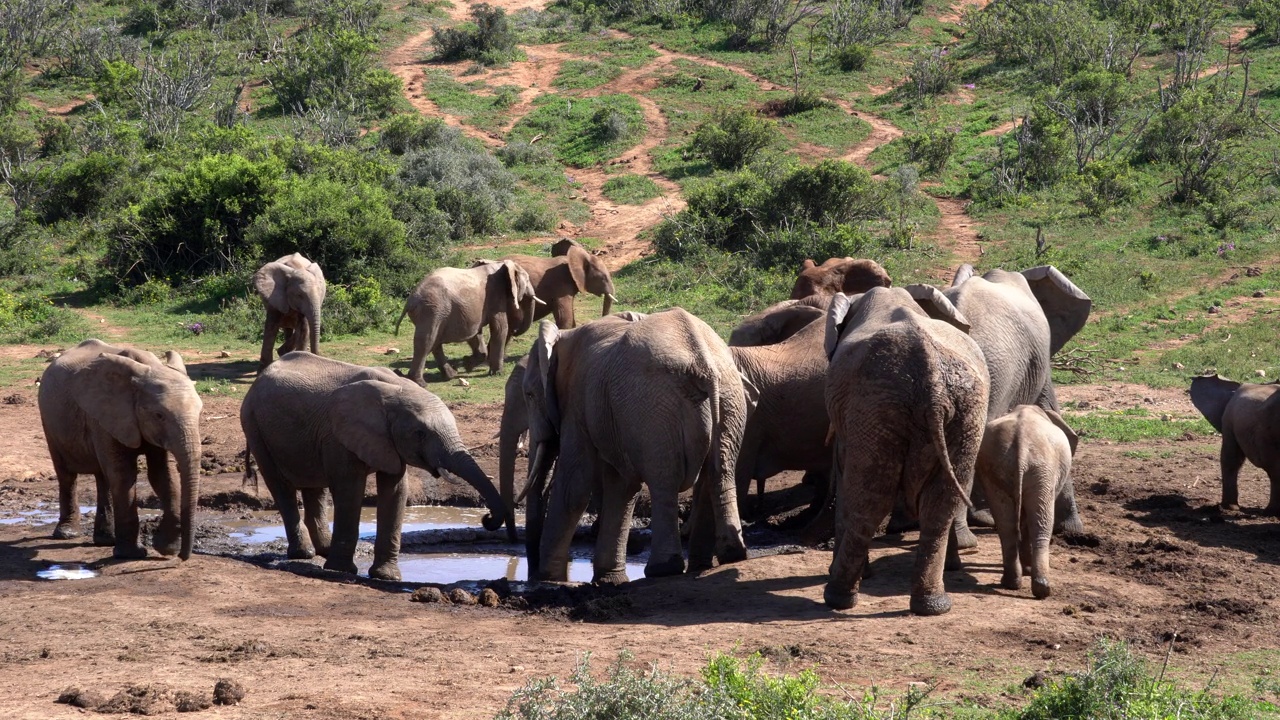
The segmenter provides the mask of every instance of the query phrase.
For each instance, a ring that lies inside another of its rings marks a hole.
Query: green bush
[[[954,88],[957,77],[957,70],[947,48],[935,48],[931,50],[914,53],[909,74],[910,86],[917,97],[924,97],[930,95],[944,94]]]
[[[340,335],[360,334],[374,329],[389,328],[390,320],[399,309],[394,300],[385,296],[377,279],[362,275],[349,286],[330,284],[325,299],[322,324],[322,339],[327,339]]]
[[[535,197],[526,197],[519,203],[519,207],[511,221],[512,229],[519,232],[548,232],[555,229],[558,222],[558,217],[554,209],[549,206],[543,199]]]
[[[1262,37],[1272,43],[1280,43],[1280,0],[1251,0],[1246,7],[1246,14],[1254,20],[1255,25],[1254,34]]]
[[[610,160],[639,140],[645,128],[640,104],[630,95],[618,94],[582,97],[570,97],[548,94],[540,97],[534,101],[535,108],[516,124],[511,134],[513,141],[529,141],[541,134],[542,140],[562,163],[576,167],[588,167]]]
[[[1123,165],[1109,161],[1097,160],[1087,164],[1081,176],[1081,187],[1077,200],[1083,204],[1091,216],[1099,217],[1116,207],[1130,202],[1137,196],[1137,187],[1131,172]]]
[[[267,71],[267,79],[281,109],[287,112],[301,112],[311,109],[332,108],[374,115],[387,115],[399,104],[400,80],[385,69],[373,67],[373,57],[378,45],[370,35],[348,29],[302,31],[294,36]]]
[[[646,176],[633,174],[626,174],[613,177],[606,181],[601,188],[604,196],[615,203],[637,205],[642,204],[648,200],[661,195],[661,190],[655,182]]]
[[[742,168],[758,156],[760,152],[775,142],[779,135],[776,123],[756,117],[753,112],[740,110],[718,111],[712,121],[702,123],[696,130],[689,147],[690,151],[694,156],[707,158],[716,168],[734,170]]]
[[[439,145],[455,145],[461,142],[461,134],[458,129],[449,126],[440,118],[428,118],[415,113],[405,113],[392,116],[384,123],[378,137],[378,145],[397,155],[402,155],[414,150],[420,150]]]
[[[554,162],[554,155],[543,146],[537,146],[524,141],[514,140],[495,150],[494,154],[507,168],[523,165],[540,165]]]
[[[470,13],[471,24],[453,28],[436,28],[431,42],[436,50],[435,59],[442,61],[471,60],[486,65],[501,64],[515,59],[517,36],[504,9],[483,2],[472,6]]]
[[[865,45],[857,44],[852,44],[836,50],[832,56],[832,61],[842,72],[853,72],[863,70],[871,56],[871,49]]]
[[[627,117],[614,108],[603,107],[595,111],[591,119],[591,126],[592,132],[603,144],[613,144],[629,139],[632,134],[632,129]]]
[[[939,173],[944,169],[957,148],[959,136],[959,127],[946,127],[930,129],[920,133],[907,134],[902,140],[906,146],[909,160],[922,166],[930,173]]]
[[[55,306],[46,298],[33,294],[15,294],[0,287],[0,341],[8,343],[21,343],[55,339],[68,340],[79,340],[87,336],[89,325],[80,315],[69,309]]]
[[[437,205],[450,216],[453,237],[460,239],[475,235],[494,234],[503,230],[505,225],[504,215],[512,200],[516,178],[496,159],[484,152],[459,145],[434,147],[406,155],[400,176],[407,185],[431,188],[435,195]]]

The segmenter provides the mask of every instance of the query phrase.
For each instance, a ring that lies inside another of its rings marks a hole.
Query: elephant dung
[[[475,596],[461,588],[454,588],[449,594],[449,598],[453,603],[461,605],[475,605],[477,601]]]
[[[485,607],[498,607],[500,603],[500,596],[491,588],[486,588],[479,594],[479,604]]]
[[[75,707],[87,709],[94,709],[104,704],[106,700],[104,696],[97,692],[92,690],[83,690],[78,687],[69,687],[62,691],[55,703],[63,704],[67,704]]]
[[[224,678],[218,680],[215,685],[213,693],[213,700],[215,704],[222,705],[237,705],[242,701],[246,694],[244,687],[239,682],[229,679]]]
[[[443,603],[449,601],[439,587],[427,586],[419,588],[413,592],[410,599],[415,602],[432,603]]]
[[[174,704],[178,712],[196,712],[205,710],[211,707],[212,703],[209,697],[200,693],[179,690],[174,692]]]

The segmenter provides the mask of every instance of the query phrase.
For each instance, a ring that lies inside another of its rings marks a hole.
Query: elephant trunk
[[[180,510],[181,542],[179,556],[182,560],[190,559],[193,549],[195,530],[195,519],[199,497],[200,475],[199,459],[201,438],[197,427],[193,423],[180,433],[180,442],[172,449],[178,470],[181,484],[181,505]]]
[[[517,449],[520,437],[528,428],[527,415],[521,390],[521,383],[515,382],[513,391],[507,393],[500,422],[499,441],[499,485],[505,508],[505,518],[509,542],[515,543],[517,539],[514,519],[515,505],[514,486]],[[512,388],[512,383],[509,379],[508,388]],[[513,372],[512,379],[518,374]]]
[[[512,304],[513,311],[509,324],[509,336],[513,337],[524,334],[531,327],[535,313],[535,308],[534,295],[531,294],[518,304]]]
[[[485,529],[491,531],[499,529],[503,524],[506,506],[502,496],[489,477],[482,470],[471,455],[460,448],[448,453],[440,466],[454,475],[460,477],[480,493],[489,512],[481,521]]]
[[[321,309],[318,307],[312,309],[307,313],[306,320],[310,330],[309,345],[310,352],[315,355],[319,355],[318,346],[318,342],[321,329]]]
[[[555,443],[543,441],[533,446],[525,490],[526,496],[526,552],[529,580],[538,579],[542,575],[541,541],[546,520],[547,508],[545,489],[547,478],[559,449]]]

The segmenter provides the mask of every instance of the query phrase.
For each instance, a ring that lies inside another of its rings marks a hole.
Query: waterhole
[[[406,509],[405,519],[402,525],[402,533],[431,530],[470,529],[482,529],[481,519],[488,513],[484,508],[463,508],[447,506],[411,506]],[[252,518],[220,522],[233,529],[228,537],[246,544],[260,544],[285,539],[285,533],[278,511],[255,511]],[[363,507],[359,531],[361,538],[372,540],[376,532],[376,507]],[[523,521],[517,517],[518,524]]]
[[[526,581],[528,577],[527,559],[519,555],[498,554],[441,553],[437,554],[401,554],[399,564],[403,581],[445,584],[451,584],[495,580],[504,578],[510,581]],[[590,557],[572,557],[569,564],[569,580],[573,582],[590,582],[593,578],[593,567]],[[642,558],[630,558],[626,565],[627,576],[633,580],[643,578],[645,562]]]
[[[48,568],[35,572],[38,578],[46,580],[79,580],[92,578],[98,576],[99,572],[76,563],[50,565]]]

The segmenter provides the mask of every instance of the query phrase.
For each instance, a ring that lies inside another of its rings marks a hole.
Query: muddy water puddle
[[[36,572],[36,577],[43,580],[80,580],[96,577],[101,573],[77,563],[67,563],[65,564],[55,564]]]
[[[429,531],[464,530],[483,530],[481,520],[488,512],[482,508],[463,508],[448,506],[412,506],[407,508],[401,534]],[[219,523],[231,529],[229,538],[245,544],[258,544],[285,540],[285,533],[279,513],[273,510],[253,512],[251,517],[234,520],[224,520]],[[363,507],[361,513],[359,532],[361,539],[372,541],[376,533],[376,507]],[[523,525],[523,518],[518,516],[517,523]]]
[[[497,553],[474,554],[461,552],[448,553],[418,554],[402,554],[399,563],[403,581],[444,584],[443,585],[477,583],[504,578],[514,582],[522,582],[528,579],[527,559],[521,555]],[[572,557],[569,566],[569,582],[591,582],[593,578],[593,567],[590,557]],[[625,569],[630,580],[643,579],[645,562],[642,556],[629,557]],[[367,572],[367,568],[362,568],[362,572]],[[519,585],[512,589],[520,590]]]

